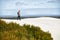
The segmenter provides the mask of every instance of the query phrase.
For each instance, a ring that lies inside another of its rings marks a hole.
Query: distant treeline
[[[50,33],[49,32],[45,32],[42,30],[41,29],[41,28],[36,26],[24,24],[23,26],[20,25],[12,22],[7,24],[5,21],[0,20],[0,40],[53,40],[53,38],[52,38]]]

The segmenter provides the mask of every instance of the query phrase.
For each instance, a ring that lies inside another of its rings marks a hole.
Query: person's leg
[[[17,17],[17,21],[19,18],[20,17]]]
[[[19,19],[21,20],[21,17],[19,15],[18,18]]]

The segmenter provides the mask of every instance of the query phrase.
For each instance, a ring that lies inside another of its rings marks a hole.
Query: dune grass
[[[50,33],[49,32],[45,32],[42,30],[41,29],[41,28],[33,25],[29,25],[25,24],[22,26],[18,24],[12,22],[7,24],[5,21],[0,20],[0,40],[53,40],[53,38],[52,38]]]

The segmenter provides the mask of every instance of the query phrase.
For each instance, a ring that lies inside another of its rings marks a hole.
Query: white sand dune
[[[32,18],[22,19],[21,21],[19,20],[5,19],[1,19],[3,20],[7,22],[7,23],[12,22],[22,25],[24,24],[28,24],[38,26],[43,30],[45,31],[49,31],[51,34],[53,38],[53,40],[60,40],[60,19],[53,18],[47,17],[42,17],[40,18]]]

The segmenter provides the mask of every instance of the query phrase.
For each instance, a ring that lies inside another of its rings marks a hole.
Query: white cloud
[[[4,0],[2,0],[2,4],[1,5],[2,5],[2,9],[18,9],[18,8],[21,8],[22,9],[22,8],[57,8],[60,7],[58,6],[58,3],[56,3],[56,1],[54,1],[54,2],[52,0],[6,0],[4,1]],[[53,2],[52,4],[51,2]],[[51,2],[48,2],[51,1]]]

